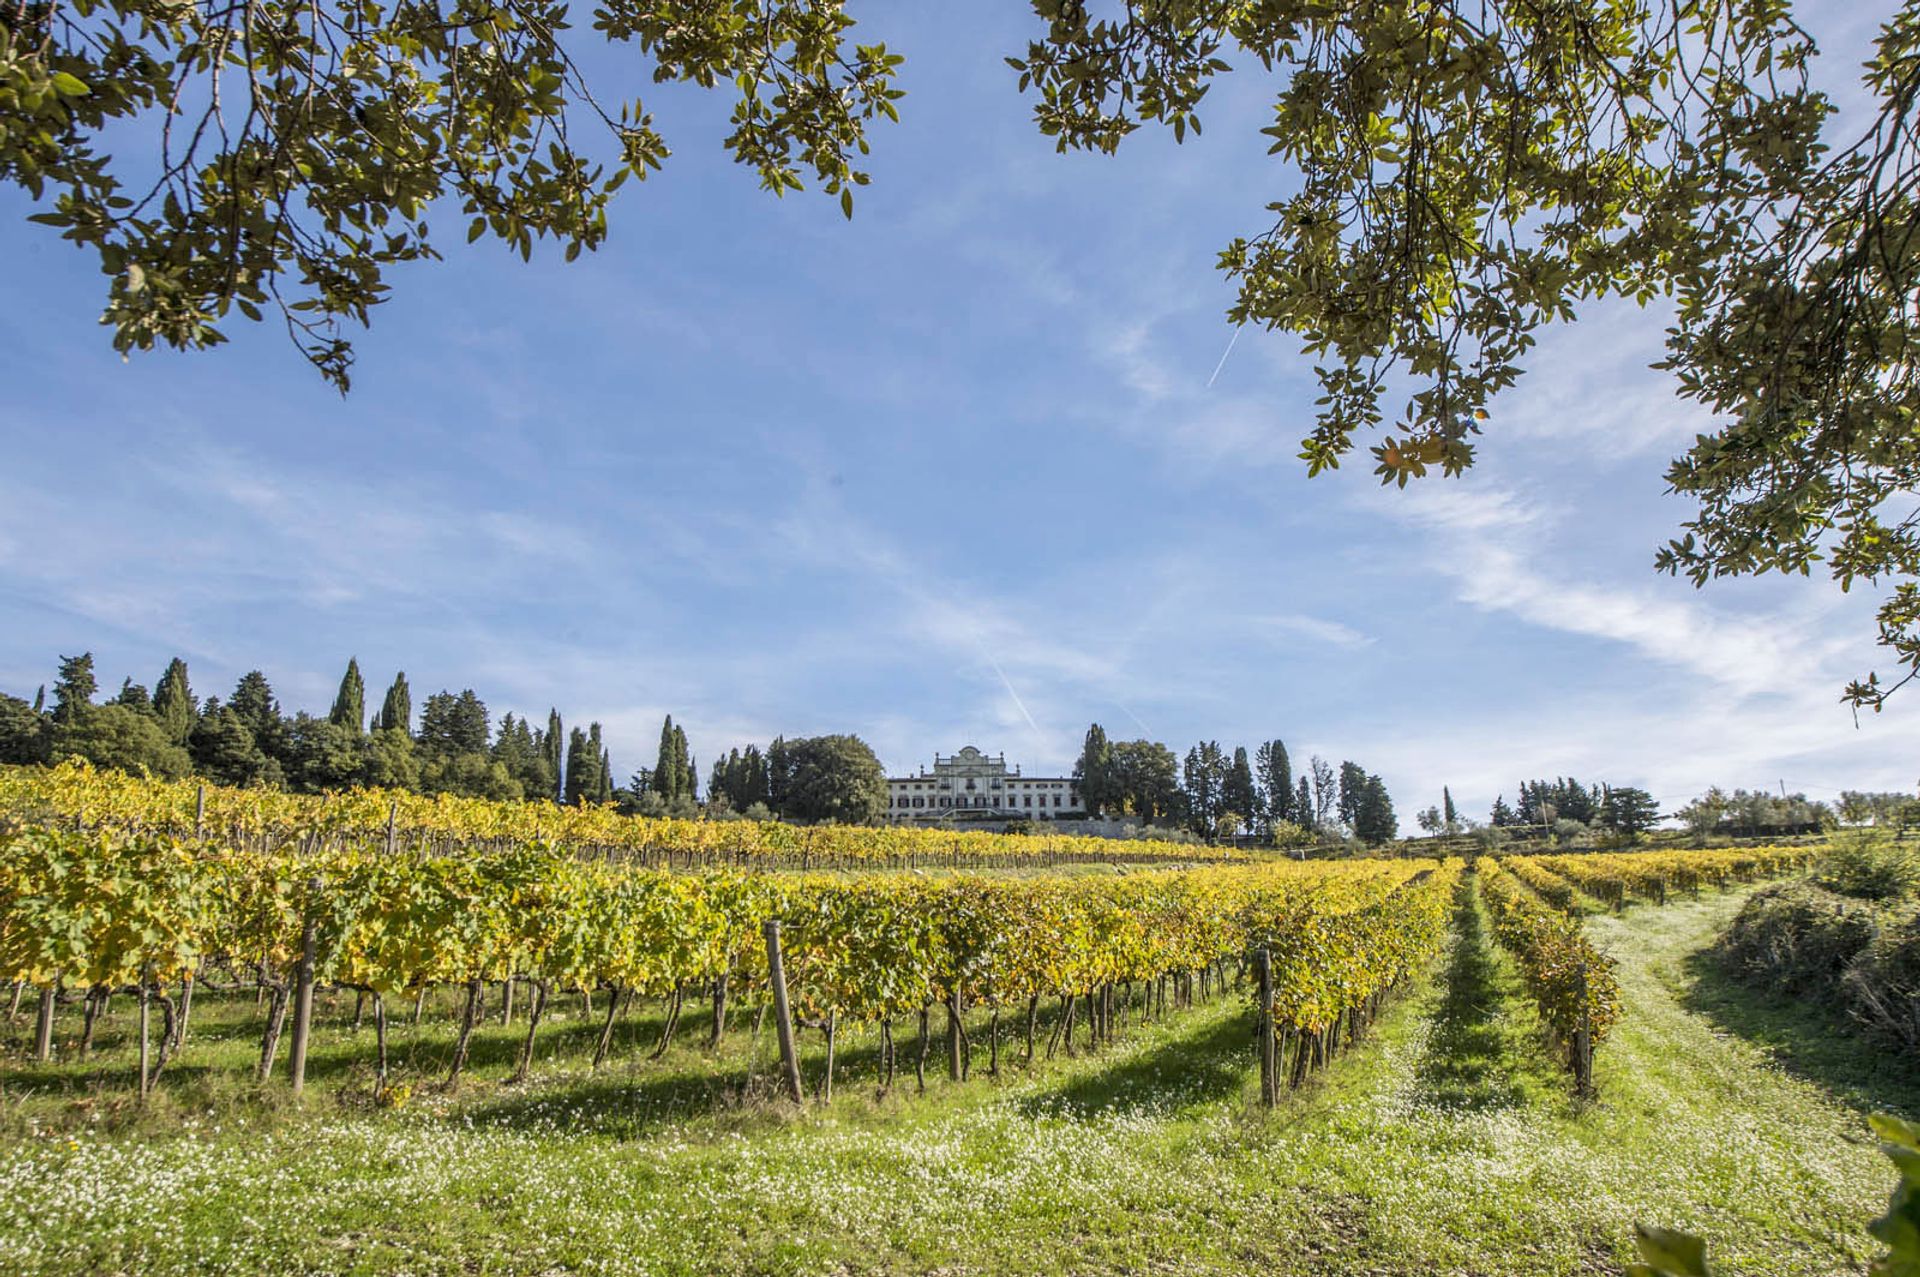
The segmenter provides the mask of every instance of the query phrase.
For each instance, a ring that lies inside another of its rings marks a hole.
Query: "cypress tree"
[[[551,795],[556,802],[565,802],[565,757],[563,751],[564,734],[562,720],[556,709],[550,708],[547,731],[543,741],[544,752],[551,769],[554,780],[554,788]]]
[[[1450,794],[1450,789],[1443,785],[1443,805],[1442,814],[1444,827],[1449,834],[1458,830],[1459,826],[1458,813]]]
[[[652,788],[664,800],[670,802],[678,796],[683,783],[679,774],[682,759],[683,737],[679,736],[670,714],[664,720],[660,735]]]
[[[366,720],[364,682],[357,665],[357,659],[351,657],[329,715],[329,720],[336,725],[348,728],[357,735],[363,732]]]
[[[1226,773],[1220,800],[1223,810],[1237,814],[1249,827],[1260,818],[1259,797],[1247,751],[1243,746],[1236,746]]]
[[[578,801],[580,781],[585,777],[585,734],[576,726],[570,732],[567,745],[563,796],[565,804],[572,805]]]
[[[1265,796],[1268,821],[1301,820],[1300,815],[1296,813],[1294,789],[1289,754],[1282,740],[1276,738],[1261,745],[1256,753],[1256,768],[1258,781]]]
[[[190,688],[187,666],[183,660],[177,657],[170,662],[156,687],[152,700],[154,713],[170,741],[175,744],[185,745],[198,718],[197,707]]]
[[[1111,746],[1102,725],[1095,723],[1090,725],[1083,742],[1083,749],[1074,769],[1083,804],[1090,814],[1097,817],[1106,810],[1117,805],[1118,797],[1116,790]]]
[[[386,693],[382,706],[375,719],[374,726],[376,730],[398,729],[404,732],[411,733],[411,702],[410,689],[403,671],[398,673]]]
[[[1303,772],[1299,777],[1291,806],[1293,823],[1309,830],[1315,830],[1314,811],[1309,776]]]
[[[674,731],[675,761],[674,769],[677,788],[672,796],[676,799],[685,798],[690,800],[694,798],[697,785],[697,775],[687,739],[683,729],[676,724]]]
[[[777,735],[771,743],[766,757],[768,778],[767,805],[774,816],[784,815],[787,807],[789,782],[791,778],[791,766],[785,741]]]

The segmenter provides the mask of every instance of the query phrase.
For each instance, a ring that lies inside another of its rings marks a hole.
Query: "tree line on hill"
[[[753,746],[716,764],[705,803],[700,800],[697,766],[684,730],[666,717],[655,763],[618,787],[600,723],[566,729],[558,711],[550,709],[544,726],[509,712],[493,724],[487,706],[472,689],[428,695],[414,724],[413,694],[404,673],[398,674],[371,715],[358,659],[350,659],[328,713],[284,713],[266,676],[256,669],[242,676],[227,699],[195,694],[184,659],[172,659],[152,690],[127,678],[115,696],[102,700],[91,653],[60,659],[57,679],[30,701],[0,692],[0,763],[43,764],[79,757],[99,766],[175,779],[198,775],[214,783],[318,792],[364,786],[495,799],[614,804],[628,813],[662,816],[751,816],[808,821],[873,822],[884,818],[887,795],[884,773],[872,749],[853,735],[774,741],[765,755]]]
[[[1098,722],[1089,726],[1073,775],[1089,814],[1136,819],[1143,824],[1181,827],[1206,838],[1254,832],[1284,843],[1346,836],[1374,846],[1397,838],[1398,824],[1392,800],[1379,776],[1348,760],[1337,769],[1316,755],[1296,778],[1285,742],[1277,738],[1259,744],[1251,756],[1245,746],[1235,746],[1230,755],[1215,740],[1196,743],[1180,761],[1166,745],[1148,740],[1113,741]]]

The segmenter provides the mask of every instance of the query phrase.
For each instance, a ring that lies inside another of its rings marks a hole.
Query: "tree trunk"
[[[882,1021],[881,1032],[881,1057],[880,1061],[881,1087],[883,1093],[890,1090],[894,1077],[895,1062],[894,1057],[894,1045],[890,1019]]]
[[[602,1065],[609,1051],[615,1023],[616,1014],[621,1003],[622,991],[619,986],[614,986],[610,991],[606,1018],[598,1040],[592,1066],[596,1070]]]
[[[516,1084],[524,1082],[528,1075],[535,1048],[535,1037],[546,999],[546,985],[544,981],[530,980],[531,988],[527,1030],[519,1060],[511,1081]],[[617,1004],[617,999],[611,1000]]]
[[[514,977],[510,976],[502,981],[502,998],[501,1023],[502,1027],[510,1027],[514,1001],[515,981]]]
[[[89,1056],[92,1048],[95,1027],[101,1002],[101,991],[97,986],[88,990],[84,1006],[83,1033],[79,1045],[80,1053],[83,1058]]]
[[[657,1046],[647,1057],[649,1061],[657,1061],[666,1053],[676,1030],[682,1007],[683,997],[683,987],[676,986],[670,1001],[666,1020]]]
[[[997,1003],[992,1007],[990,1022],[990,1053],[989,1076],[999,1078],[1000,1030],[1000,1010]]]
[[[197,983],[197,973],[191,972],[184,977],[178,1025],[176,1030],[174,1047],[176,1051],[184,1045],[184,1038],[189,1026],[194,991]]]
[[[1024,1062],[1030,1065],[1034,1057],[1037,1009],[1040,1001],[1039,995],[1031,995],[1028,1002],[1025,1021],[1025,1035]]]
[[[835,1065],[837,1034],[837,1013],[829,1012],[825,1028],[826,1048],[826,1060],[820,1095],[823,1104],[830,1104],[832,1099],[833,1081]]]
[[[445,1082],[446,1088],[450,1090],[455,1087],[468,1059],[470,1040],[478,1017],[484,986],[483,981],[477,977],[468,981],[464,1012],[448,1076]]]
[[[917,1092],[925,1094],[925,1068],[928,1050],[928,1040],[930,1033],[930,1016],[928,1008],[923,1006],[919,1013],[918,1049],[916,1063]]]
[[[282,981],[268,986],[271,997],[266,1026],[262,1039],[261,1052],[256,1074],[256,1082],[265,1082],[271,1072],[278,1042],[281,1036],[288,1007],[288,985]]]
[[[729,977],[725,972],[714,978],[712,996],[712,1022],[708,1045],[709,1050],[716,1050],[721,1045],[725,1030],[728,1006],[728,993]]]

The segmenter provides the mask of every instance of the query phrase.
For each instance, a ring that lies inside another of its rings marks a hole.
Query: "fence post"
[[[783,1074],[789,1096],[797,1104],[804,1104],[804,1095],[794,1041],[794,1036],[783,966],[780,933],[782,924],[776,919],[769,919],[764,926],[769,968],[769,982],[773,993],[777,1033],[782,1058]]]
[[[391,857],[395,851],[396,841],[397,808],[398,804],[396,799],[390,806],[389,819],[387,823],[385,844],[387,856]]]
[[[316,937],[314,912],[323,883],[316,877],[308,883],[310,897],[306,910],[302,938],[302,954],[297,967],[294,1019],[290,1049],[290,1076],[294,1097],[303,1095],[313,996]]]
[[[1258,1005],[1257,1025],[1259,1033],[1262,1101],[1265,1106],[1271,1108],[1277,1104],[1278,1095],[1277,1068],[1272,1013],[1272,976],[1270,950],[1263,945],[1255,954],[1255,965]]]
[[[198,787],[196,801],[195,828],[195,838],[200,840],[204,835],[204,821],[206,798],[206,786],[203,784]]]

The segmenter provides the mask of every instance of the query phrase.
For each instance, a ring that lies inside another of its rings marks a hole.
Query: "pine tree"
[[[168,739],[176,745],[184,745],[190,736],[198,716],[198,709],[190,687],[186,663],[176,656],[169,664],[155,688],[153,699],[153,711]]]
[[[376,730],[396,730],[411,734],[411,695],[404,671],[398,673],[388,690],[373,725]]]
[[[1296,824],[1311,831],[1316,830],[1316,823],[1314,817],[1314,807],[1308,774],[1303,773],[1299,776],[1291,807],[1291,814],[1289,818]]]
[[[485,703],[479,699],[472,689],[464,689],[455,700],[453,715],[453,729],[457,751],[461,753],[483,753],[487,751],[490,739],[489,716]]]
[[[243,675],[236,685],[227,705],[246,727],[262,750],[272,757],[276,754],[285,734],[284,720],[269,683],[262,671],[254,670]]]
[[[57,679],[54,688],[54,707],[52,716],[55,724],[70,724],[78,721],[91,706],[92,700],[98,689],[91,653],[86,652],[76,657],[61,657]]]
[[[123,686],[113,703],[144,713],[152,713],[152,703],[150,695],[144,685],[136,684],[129,677],[123,680]]]
[[[363,732],[366,720],[364,683],[355,658],[351,657],[329,715],[329,722],[348,729],[356,735]]]

